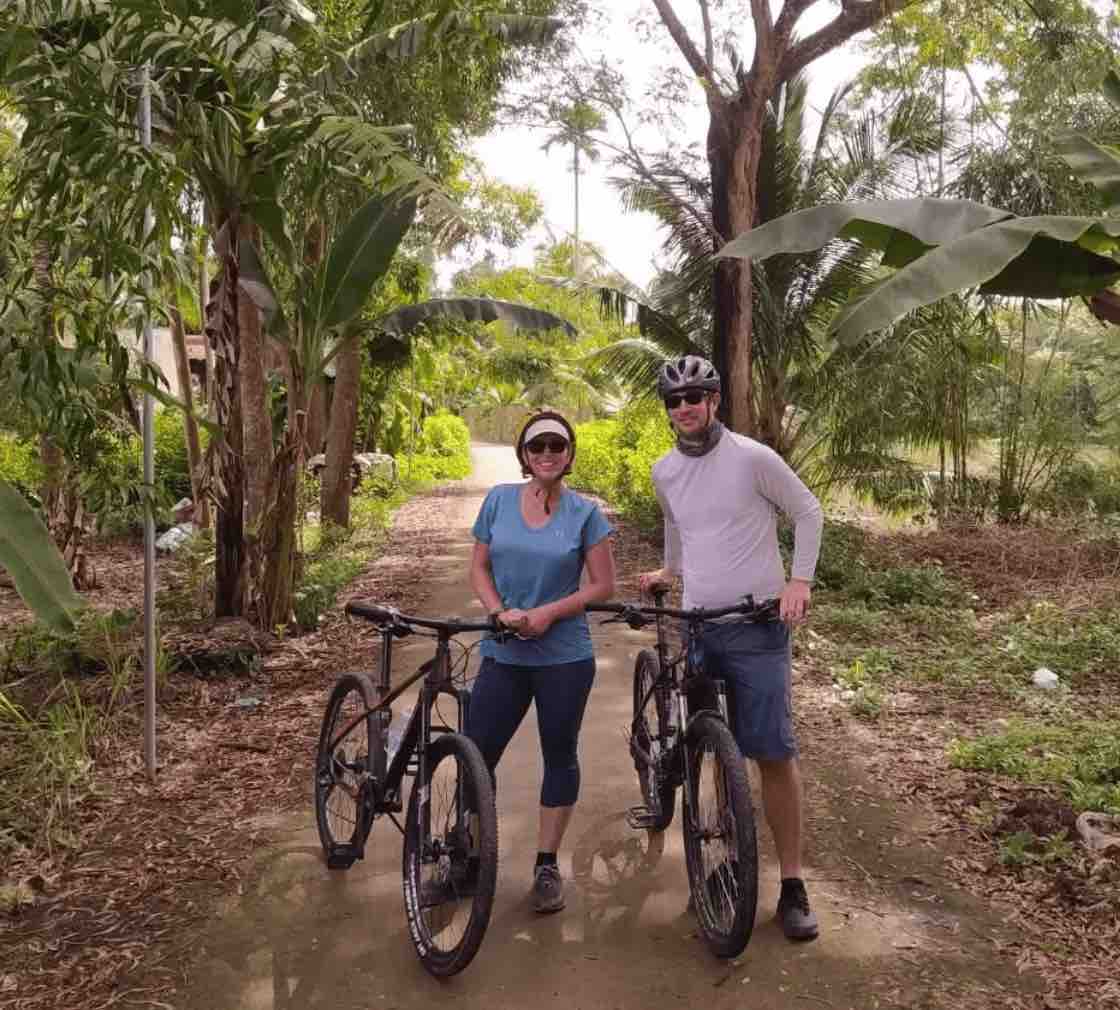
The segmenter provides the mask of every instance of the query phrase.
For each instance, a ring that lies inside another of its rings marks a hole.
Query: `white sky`
[[[556,146],[547,155],[541,148],[548,131],[523,128],[506,128],[481,138],[473,147],[488,175],[509,184],[534,187],[541,199],[547,224],[558,239],[571,232],[574,225],[571,150]],[[656,272],[654,258],[662,243],[652,216],[624,213],[614,190],[606,182],[611,170],[606,154],[597,164],[588,165],[581,159],[580,208],[581,238],[599,246],[610,265],[643,288]],[[648,0],[600,0],[599,8],[609,12],[611,31],[579,39],[579,48],[592,60],[604,53],[624,72],[635,100],[651,82],[658,67],[670,61],[687,72],[687,66],[666,32],[660,28],[655,40],[643,44],[630,27],[634,15],[639,11],[648,16],[657,16]],[[850,45],[825,56],[810,67],[810,104],[820,108],[838,85],[855,76],[861,65],[857,45]],[[536,246],[548,240],[548,231],[542,223],[513,252],[494,247],[498,267],[531,264]],[[697,86],[693,93],[697,105],[687,118],[689,136],[685,139],[703,144],[708,119]],[[808,34],[837,13],[838,3],[823,3],[815,5],[798,24],[799,34]],[[472,257],[440,264],[440,282],[448,283],[452,271],[483,254],[478,249]],[[749,15],[745,14],[747,36],[740,52],[748,63],[750,59]],[[677,4],[682,20],[698,9],[691,1]],[[743,12],[750,11],[746,0],[740,0]],[[607,130],[617,142],[619,136]]]

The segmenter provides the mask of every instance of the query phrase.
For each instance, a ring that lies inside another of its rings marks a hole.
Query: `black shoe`
[[[785,935],[790,940],[811,940],[817,938],[819,931],[818,919],[811,909],[804,883],[800,878],[789,878],[782,881],[780,897],[777,908],[777,915]]]
[[[463,863],[452,864],[449,872],[444,871],[421,884],[420,904],[422,908],[434,907],[447,903],[473,897],[477,892],[479,869],[478,860],[472,859]]]

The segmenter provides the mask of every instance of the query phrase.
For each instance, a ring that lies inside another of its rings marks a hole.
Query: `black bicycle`
[[[676,789],[683,786],[681,823],[692,900],[704,940],[718,957],[735,957],[745,949],[753,932],[758,894],[758,865],[755,817],[745,762],[727,723],[727,702],[724,682],[706,669],[700,639],[705,623],[734,615],[743,620],[765,622],[778,620],[777,600],[756,604],[751,597],[729,608],[679,610],[664,607],[667,590],[654,590],[654,607],[635,604],[594,604],[586,609],[617,615],[602,623],[622,622],[637,630],[655,622],[657,633],[656,650],[642,649],[636,659],[633,680],[633,718],[628,739],[644,803],[629,810],[628,819],[631,827],[661,833],[673,822]],[[668,640],[665,618],[683,621],[683,645],[675,656]]]
[[[355,602],[346,605],[346,614],[372,621],[382,636],[380,673],[376,684],[364,673],[346,673],[334,685],[323,720],[315,763],[315,804],[319,834],[329,868],[345,870],[362,857],[374,819],[387,814],[403,835],[403,892],[411,937],[422,964],[433,976],[446,977],[463,970],[478,951],[490,918],[497,877],[497,818],[492,781],[478,747],[462,733],[470,694],[456,683],[455,668],[465,669],[470,649],[463,647],[462,663],[452,663],[450,643],[457,634],[482,631],[500,638],[505,634],[494,621],[437,620],[404,615],[391,608]],[[402,683],[391,685],[393,640],[415,634],[426,634],[436,640],[435,654]],[[390,738],[393,702],[423,677],[418,701],[395,749]],[[406,775],[414,777],[404,826],[396,819],[402,808],[402,785]],[[446,695],[455,711],[450,723],[444,718],[439,704]]]

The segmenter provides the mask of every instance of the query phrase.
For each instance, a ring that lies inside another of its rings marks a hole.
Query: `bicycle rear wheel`
[[[489,923],[496,883],[497,865],[497,819],[492,781],[478,747],[462,734],[448,733],[435,738],[428,749],[424,782],[418,776],[412,787],[407,816],[403,852],[403,890],[411,937],[422,964],[433,976],[446,977],[465,969],[477,952]]]
[[[689,785],[683,812],[682,825],[690,887],[701,931],[710,949],[719,957],[736,957],[749,943],[755,920],[758,891],[758,869],[755,820],[745,762],[728,727],[715,716],[701,715],[691,723],[687,737],[687,770]]]
[[[341,676],[332,690],[322,723],[315,764],[315,806],[319,837],[330,869],[347,869],[364,854],[364,846],[372,821],[372,813],[368,800],[368,781],[371,768],[370,756],[381,743],[372,709],[377,704],[375,689],[367,676],[358,672]]]
[[[653,831],[664,831],[674,819],[675,787],[672,781],[666,779],[663,757],[669,745],[672,727],[668,693],[663,687],[654,687],[659,672],[657,656],[653,651],[646,649],[638,653],[633,678],[633,743],[653,759],[649,763],[635,755],[634,762],[642,797],[648,812],[648,828]]]

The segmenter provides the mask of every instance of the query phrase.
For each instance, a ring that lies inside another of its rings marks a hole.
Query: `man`
[[[730,724],[742,753],[759,764],[765,813],[775,840],[782,880],[777,916],[788,939],[811,940],[818,935],[818,921],[810,906],[801,869],[802,817],[801,784],[790,702],[790,627],[806,617],[823,524],[820,503],[779,455],[763,444],[726,429],[716,417],[721,387],[719,374],[707,360],[691,355],[664,364],[657,388],[677,437],[677,446],[653,465],[652,477],[665,519],[665,567],[640,576],[641,589],[670,584],[676,574],[684,575],[684,607],[731,607],[749,593],[757,601],[779,598],[781,623],[759,624],[732,620],[709,626],[703,639],[704,655],[727,684]],[[796,524],[791,578],[787,583],[777,537],[776,508]]]

